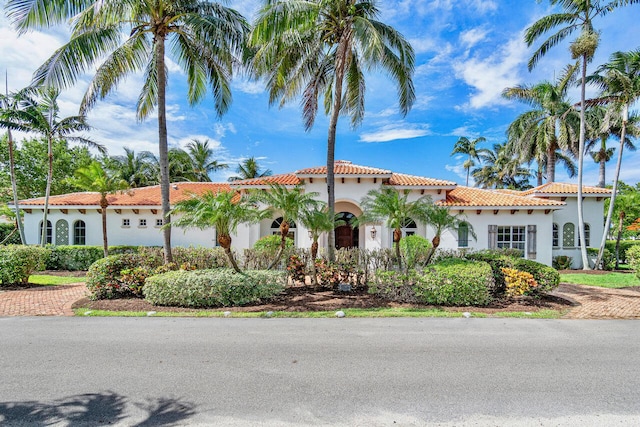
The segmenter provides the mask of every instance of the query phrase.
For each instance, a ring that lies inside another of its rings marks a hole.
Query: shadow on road
[[[58,423],[66,422],[70,425],[111,425],[122,422],[130,416],[127,412],[128,402],[145,413],[144,420],[135,423],[129,419],[128,425],[140,427],[147,426],[170,426],[187,419],[195,414],[195,405],[178,399],[162,398],[150,400],[144,403],[132,402],[124,396],[111,392],[77,395],[49,402],[28,401],[18,402],[0,402],[0,425],[10,425],[47,426]]]

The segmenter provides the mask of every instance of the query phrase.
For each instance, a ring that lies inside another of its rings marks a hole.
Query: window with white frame
[[[163,219],[161,218],[157,218],[155,224],[156,227],[161,227],[163,224]]]
[[[123,219],[122,220],[122,227],[130,227],[130,219],[125,219],[127,218]]]
[[[277,235],[281,235],[280,226],[282,224],[283,218],[284,217],[280,217],[278,218],[272,222],[270,230],[271,230],[271,234]],[[296,225],[294,221],[288,220],[289,228],[288,237],[295,240]]]
[[[47,244],[51,244],[53,235],[52,237],[53,232],[52,225],[51,221],[47,220],[46,233],[45,239]],[[43,223],[44,222],[40,221],[39,226],[39,234],[38,241],[40,245],[42,242]]]
[[[458,231],[458,247],[464,248],[468,247],[469,225],[465,222],[463,222],[459,224]]]
[[[402,233],[402,237],[405,237],[417,234],[417,226],[415,222],[415,221],[408,217],[403,220],[401,229]]]
[[[590,245],[590,225],[585,223],[584,226],[585,238],[586,246],[589,247]],[[580,236],[578,234],[578,246],[582,245],[581,244]]]
[[[553,223],[552,236],[552,246],[555,247],[559,247],[559,240],[560,242],[559,233],[559,227],[557,223]]]
[[[74,223],[73,234],[73,239],[74,245],[86,245],[86,226],[85,221],[79,220]]]
[[[145,219],[139,219],[139,227],[146,227],[147,225],[147,220]]]
[[[524,256],[526,235],[526,231],[524,226],[498,226],[497,235],[497,248],[509,248],[521,250]]]

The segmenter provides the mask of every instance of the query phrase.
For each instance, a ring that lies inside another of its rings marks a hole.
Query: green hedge
[[[474,261],[453,260],[431,266],[422,274],[417,275],[417,279],[413,288],[418,300],[426,304],[464,306],[479,306],[486,305],[492,301],[492,290],[495,284],[491,268],[487,263]]]
[[[619,255],[619,259],[621,263],[628,263],[627,252],[630,248],[640,246],[640,240],[621,240],[620,242]],[[615,256],[615,252],[616,240],[608,240],[605,245],[605,248],[609,250],[614,258]]]
[[[49,256],[49,249],[36,246],[13,245],[7,246],[0,246],[0,284],[6,285],[20,283],[27,283],[30,275],[35,271],[39,271],[44,270],[46,261]]]
[[[155,305],[190,307],[220,307],[245,305],[251,303],[268,300],[284,290],[286,282],[286,273],[274,271],[248,271],[242,274],[235,273],[232,269],[226,269],[183,271],[173,271],[147,278],[143,291],[146,300]]]
[[[151,271],[160,266],[162,264],[146,258],[141,254],[127,254],[111,255],[105,258],[100,259],[91,265],[87,273],[87,278],[86,285],[90,293],[89,298],[93,300],[121,298],[140,296],[140,290],[138,285],[133,283],[129,280],[123,280],[123,273],[127,273],[137,269],[142,269],[145,276]]]
[[[0,242],[4,242],[3,245],[13,245],[11,244],[20,245],[21,243],[20,236],[18,231],[13,223],[0,223]]]
[[[627,251],[627,260],[629,265],[631,269],[635,271],[637,277],[640,278],[640,246],[636,245],[637,246],[630,247]]]
[[[454,259],[431,265],[423,271],[411,270],[407,273],[392,271],[380,271],[376,272],[369,284],[369,292],[388,300],[406,303],[420,303],[436,305],[454,305],[459,306],[486,305],[492,301],[492,293],[495,283],[491,268],[486,262],[473,261]]]

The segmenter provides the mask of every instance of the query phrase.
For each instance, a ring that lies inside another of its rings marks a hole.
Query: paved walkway
[[[568,284],[561,284],[553,293],[558,296],[571,300],[576,305],[563,317],[577,319],[602,319],[606,318],[625,319],[640,319],[640,288],[616,289],[610,289]],[[22,290],[0,292],[0,316],[74,316],[71,305],[86,294],[86,286],[82,283],[77,284],[34,288]]]
[[[85,296],[86,290],[84,283],[75,284],[32,288],[22,290],[0,291],[0,316],[72,316],[74,315],[71,305],[79,299]]]
[[[564,318],[581,319],[602,319],[606,318],[619,319],[640,319],[640,288],[610,289],[590,286],[586,286],[570,284],[561,284],[552,294],[568,299],[576,304]]]

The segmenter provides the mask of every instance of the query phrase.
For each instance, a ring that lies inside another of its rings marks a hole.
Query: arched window
[[[586,246],[589,247],[590,245],[590,225],[585,223],[584,226],[585,238]],[[578,234],[578,246],[580,246],[580,241],[581,243],[580,237]]]
[[[69,245],[69,226],[67,220],[61,219],[56,222],[55,233],[55,245]]]
[[[279,235],[281,233],[280,230],[280,225],[282,224],[283,218],[284,217],[279,217],[272,222],[271,227],[271,233]],[[295,240],[296,225],[295,222],[290,220],[289,222],[288,220],[289,226],[289,230],[288,237]]]
[[[468,247],[468,245],[469,225],[465,222],[463,222],[459,224],[458,231],[458,247],[464,247],[464,248]]]
[[[565,223],[563,227],[563,247],[572,248],[570,247],[575,247],[575,227],[573,223]]]
[[[51,245],[52,241],[52,225],[51,221],[47,220],[46,233],[46,243]],[[38,241],[40,245],[42,242],[42,240],[43,222],[41,221],[40,220],[39,227]]]
[[[557,223],[553,223],[552,236],[552,246],[555,247],[559,247],[559,240],[560,242],[559,235],[559,227]]]
[[[74,232],[73,237],[74,245],[86,245],[86,226],[84,221],[79,220],[74,223]]]
[[[417,231],[417,227],[416,223],[412,219],[407,217],[403,220],[401,229],[402,231],[402,237],[411,236],[411,235],[415,235]]]

